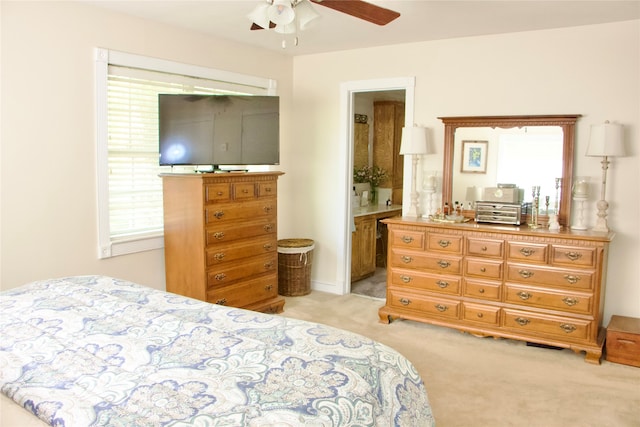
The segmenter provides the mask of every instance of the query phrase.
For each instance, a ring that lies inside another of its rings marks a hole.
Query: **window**
[[[162,182],[158,175],[170,169],[158,166],[158,122],[157,99],[159,93],[234,94],[275,95],[275,84],[273,80],[243,75],[102,49],[96,49],[97,148],[99,257],[103,258],[146,250],[161,248],[163,244]]]

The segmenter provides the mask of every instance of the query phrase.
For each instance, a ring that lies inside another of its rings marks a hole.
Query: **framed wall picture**
[[[482,174],[486,173],[487,163],[487,157],[488,141],[462,141],[461,172],[464,173],[478,173]]]

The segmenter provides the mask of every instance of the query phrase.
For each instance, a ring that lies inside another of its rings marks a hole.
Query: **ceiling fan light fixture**
[[[267,14],[269,20],[277,25],[285,25],[289,24],[293,22],[295,18],[295,13],[293,9],[292,3],[288,0],[274,0],[273,4],[268,7]]]
[[[314,10],[309,0],[301,0],[296,4],[295,8],[296,16],[300,31],[308,28],[313,21],[314,21],[321,16]]]
[[[252,22],[264,29],[268,29],[270,21],[268,14],[268,10],[270,6],[270,2],[263,2],[254,8],[254,10],[247,16],[251,22]]]
[[[289,23],[291,24],[277,25],[275,26],[274,31],[279,34],[293,34],[297,32],[296,30],[296,26],[295,22]]]

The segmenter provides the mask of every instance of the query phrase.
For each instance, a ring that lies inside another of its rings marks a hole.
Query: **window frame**
[[[128,53],[102,48],[94,48],[95,74],[96,120],[96,156],[98,247],[98,258],[102,259],[122,255],[164,248],[164,237],[163,232],[140,236],[134,236],[114,239],[111,234],[109,207],[108,123],[108,66],[112,65],[137,68],[145,70],[196,77],[219,81],[223,84],[228,83],[254,87],[266,91],[266,95],[277,95],[277,84],[276,80],[220,70]]]

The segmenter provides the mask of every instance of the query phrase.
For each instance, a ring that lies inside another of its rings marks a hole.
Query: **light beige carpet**
[[[400,320],[387,325],[380,322],[377,312],[383,301],[352,294],[341,296],[313,291],[310,295],[299,297],[286,297],[284,316],[313,321],[349,330],[370,337],[394,348],[411,360],[423,377],[437,425],[441,427],[458,426],[470,427],[485,426],[528,426],[625,427],[640,426],[640,368],[603,361],[601,365],[585,363],[584,355],[568,350],[555,350],[531,347],[520,341],[476,337],[447,328],[428,325],[417,322]]]

